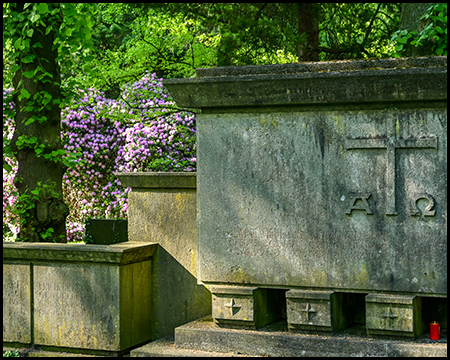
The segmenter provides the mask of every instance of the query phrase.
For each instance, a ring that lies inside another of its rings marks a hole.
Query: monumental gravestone
[[[427,317],[422,314],[424,298],[446,297],[446,208],[447,126],[446,103],[446,57],[419,58],[197,69],[197,78],[168,80],[164,82],[179,107],[203,109],[197,120],[198,152],[198,237],[199,263],[198,280],[211,288],[213,300],[213,317],[217,323],[232,326],[257,328],[280,316],[280,297],[285,299],[289,329],[336,331],[361,316],[369,334],[396,335],[415,338],[423,332]]]

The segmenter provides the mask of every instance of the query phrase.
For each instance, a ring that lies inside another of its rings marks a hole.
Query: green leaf
[[[39,3],[39,6],[38,4],[37,9],[40,14],[44,14],[48,13],[48,5],[45,3]]]
[[[35,48],[36,47],[43,48],[42,44],[39,42],[37,42],[33,44],[32,47]]]
[[[24,72],[23,75],[24,76],[27,78],[32,78],[35,74],[35,70],[31,70],[31,71]]]
[[[29,99],[31,95],[26,89],[22,88],[21,91],[22,98],[23,97],[27,99]]]
[[[22,40],[23,39],[19,38],[14,42],[14,45],[13,43],[14,48],[19,49],[22,42]]]
[[[28,55],[20,60],[24,63],[32,63],[35,57],[35,55],[31,54]]]
[[[29,118],[25,123],[26,126],[34,122],[36,120],[33,118]]]
[[[12,171],[12,167],[8,164],[5,162],[3,162],[3,169],[7,171],[8,172]]]
[[[20,67],[20,66],[16,64],[12,66],[10,70],[10,71],[14,73],[21,68]]]
[[[30,19],[30,21],[34,23],[35,22],[39,20],[40,19],[40,15],[35,13],[33,14],[32,15]]]
[[[29,29],[27,32],[27,36],[29,37],[33,37],[32,36],[34,32],[34,29]]]

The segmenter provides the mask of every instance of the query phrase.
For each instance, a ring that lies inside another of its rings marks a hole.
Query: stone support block
[[[287,311],[287,320],[289,330],[314,331],[318,331],[335,332],[345,327],[346,323],[343,310],[343,294],[330,291],[291,290],[286,293]]]
[[[215,286],[211,288],[212,298],[212,315],[214,322],[220,326],[234,328],[244,328],[255,329],[263,326],[278,319],[280,311],[277,306],[277,294],[267,289],[252,287],[222,286]]]
[[[390,295],[370,294],[366,296],[366,327],[368,336],[397,336],[415,339],[423,333],[424,329],[422,322],[421,303],[420,297],[409,295]]]

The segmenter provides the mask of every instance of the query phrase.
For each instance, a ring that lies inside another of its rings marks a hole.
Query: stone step
[[[277,322],[257,330],[228,329],[220,327],[213,323],[209,316],[184,325],[175,329],[175,345],[171,344],[173,349],[193,350],[202,352],[207,351],[222,354],[245,354],[255,356],[283,357],[324,356],[330,357],[339,356],[378,356],[382,357],[391,356],[419,356],[423,357],[436,356],[447,356],[447,342],[446,329],[441,335],[441,339],[436,341],[430,340],[428,333],[413,341],[402,339],[395,340],[391,339],[377,339],[367,337],[364,326],[348,329],[340,333],[323,335],[304,333],[294,333],[287,330],[287,325],[285,321]]]
[[[176,347],[173,336],[169,337],[165,338],[155,341],[133,350],[132,349],[130,353],[130,357],[253,357],[249,355],[235,353],[225,353],[217,352],[205,351],[190,349],[185,349]]]

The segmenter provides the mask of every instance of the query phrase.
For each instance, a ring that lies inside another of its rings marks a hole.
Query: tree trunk
[[[16,152],[18,163],[18,170],[14,181],[19,193],[19,202],[21,229],[17,240],[32,242],[67,242],[65,222],[69,209],[63,200],[62,185],[62,177],[66,169],[60,161],[56,162],[37,155],[33,147],[22,147],[16,145],[16,141],[23,135],[37,138],[37,144],[45,145],[44,153],[47,154],[62,148],[61,139],[61,118],[59,105],[49,102],[46,108],[39,111],[40,102],[36,101],[31,109],[24,109],[35,96],[42,91],[46,91],[52,96],[52,100],[61,98],[60,86],[61,82],[59,66],[57,60],[58,53],[57,49],[52,50],[54,38],[52,30],[45,36],[45,28],[35,26],[30,45],[40,43],[43,47],[31,47],[30,54],[37,55],[31,63],[25,63],[20,61],[29,54],[21,54],[17,59],[17,64],[21,67],[14,76],[13,83],[16,93],[13,98],[16,106],[15,125],[15,131],[11,144],[12,150]],[[23,74],[28,71],[35,70],[39,65],[52,75],[52,81],[45,82],[27,78]],[[37,121],[27,125],[24,123],[34,115],[40,117],[44,116],[48,119],[41,123]],[[28,99],[18,97],[23,88],[31,95]],[[17,4],[17,12],[23,11],[23,4]],[[32,199],[39,188],[40,190],[38,195],[39,199]],[[23,199],[25,195],[30,195],[27,201]],[[44,236],[51,233],[50,227],[53,231],[52,236]],[[52,25],[58,29],[59,24]],[[34,195],[30,192],[36,190]]]
[[[309,61],[319,61],[319,9],[318,4],[312,3],[298,3],[298,31],[299,35],[298,56],[298,62]]]
[[[402,6],[401,15],[400,19],[399,30],[417,31],[420,32],[429,24],[425,21],[421,20],[421,18],[425,13],[432,3],[403,3]],[[431,53],[431,49],[433,45],[430,41],[424,41],[422,45],[417,47],[413,46],[410,46],[406,49],[405,56],[419,56],[428,55]]]

